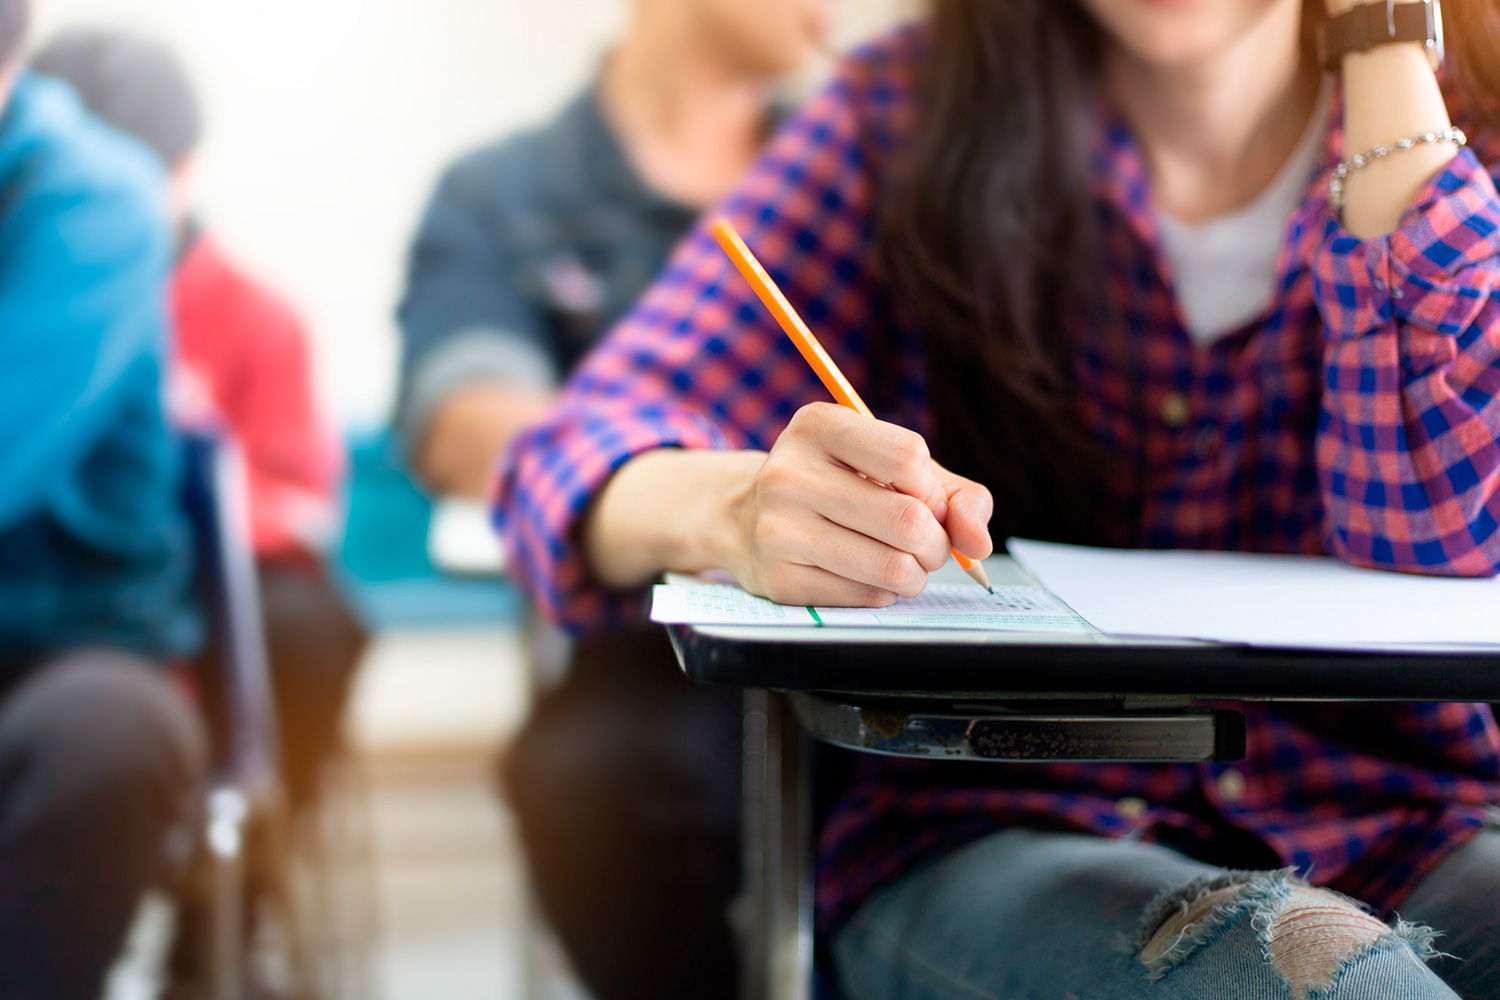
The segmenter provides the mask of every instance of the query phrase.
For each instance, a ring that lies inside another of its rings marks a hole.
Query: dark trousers
[[[277,726],[280,779],[293,814],[316,805],[321,770],[341,747],[343,719],[354,673],[368,641],[364,628],[318,564],[305,559],[262,559],[257,565],[261,611]],[[206,995],[213,900],[209,886],[193,884],[178,897],[176,934],[169,965],[177,996]],[[219,686],[221,671],[211,647],[202,656],[198,673],[204,696],[204,709],[220,755],[228,733]],[[256,921],[255,898],[267,873],[257,865],[277,863],[252,848],[247,923]]]
[[[262,621],[276,717],[281,781],[294,811],[309,805],[315,800],[321,769],[341,745],[343,718],[354,674],[367,643],[366,631],[318,564],[304,559],[264,559],[257,564]],[[223,668],[216,662],[217,652],[211,643],[201,655],[197,673],[203,696],[203,709],[215,742],[215,758],[222,757],[229,736],[221,687]]]
[[[200,785],[204,763],[203,740],[196,714],[159,667],[119,653],[87,651],[31,669],[0,701],[0,1000],[97,1000],[107,969],[117,956],[141,895],[162,872],[166,834],[183,818],[189,795]]]
[[[338,750],[342,742],[342,726],[352,680],[368,640],[367,632],[319,565],[301,561],[266,559],[258,564],[261,600],[279,729],[282,778],[292,806],[299,810],[314,801],[322,767]]]
[[[737,993],[737,961],[727,910],[739,887],[741,694],[737,691],[696,685],[681,675],[662,628],[650,627],[578,642],[564,683],[544,695],[502,763],[502,782],[516,813],[536,895],[583,982],[599,1000],[723,1000]]]

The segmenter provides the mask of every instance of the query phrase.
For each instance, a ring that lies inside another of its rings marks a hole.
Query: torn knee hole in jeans
[[[1312,888],[1286,870],[1271,872],[1229,872],[1198,880],[1163,894],[1147,906],[1130,949],[1147,968],[1152,979],[1160,979],[1234,921],[1249,919],[1263,957],[1299,997],[1328,992],[1351,962],[1370,951],[1408,946],[1416,957],[1426,960],[1439,954],[1433,944],[1436,933],[1423,926],[1400,922],[1393,928],[1366,912],[1360,905],[1330,890]]]

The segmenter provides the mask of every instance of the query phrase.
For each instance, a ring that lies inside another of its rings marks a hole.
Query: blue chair
[[[426,545],[432,517],[432,503],[407,474],[397,444],[386,429],[353,436],[349,442],[350,481],[347,523],[339,554],[337,571],[341,586],[371,633],[389,629],[483,625],[519,625],[526,620],[526,603],[515,588],[504,579],[463,577],[446,574],[432,564]]]

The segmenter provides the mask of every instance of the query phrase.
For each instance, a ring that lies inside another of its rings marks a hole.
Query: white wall
[[[627,13],[629,0],[49,0],[35,0],[34,43],[60,26],[87,23],[137,27],[163,38],[180,52],[200,88],[210,124],[200,167],[200,203],[213,228],[249,266],[283,290],[301,308],[312,326],[324,401],[343,426],[365,426],[385,418],[393,394],[397,349],[392,313],[399,291],[406,243],[438,171],[457,151],[547,115],[585,81]],[[841,43],[881,28],[914,0],[844,0]]]

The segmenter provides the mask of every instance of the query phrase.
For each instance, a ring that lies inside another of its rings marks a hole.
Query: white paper
[[[662,624],[724,625],[798,625],[810,627],[1000,630],[1087,633],[1093,631],[1079,616],[1038,587],[1023,586],[996,587],[993,595],[974,584],[931,584],[915,599],[899,599],[892,607],[881,609],[785,606],[754,596],[735,585],[705,582],[693,577],[671,574],[665,584],[654,587],[651,619]]]
[[[434,505],[427,541],[429,558],[434,566],[446,572],[461,575],[501,575],[505,570],[506,552],[491,522],[489,509],[481,502],[449,498],[443,498]]]
[[[1101,631],[1113,635],[1171,637],[1276,647],[1345,649],[1363,651],[1386,649],[1446,651],[1500,647],[1500,580],[1437,578],[1353,568],[1333,558],[1187,551],[1106,550],[1014,539],[1007,543],[1012,555],[1041,583]]]

